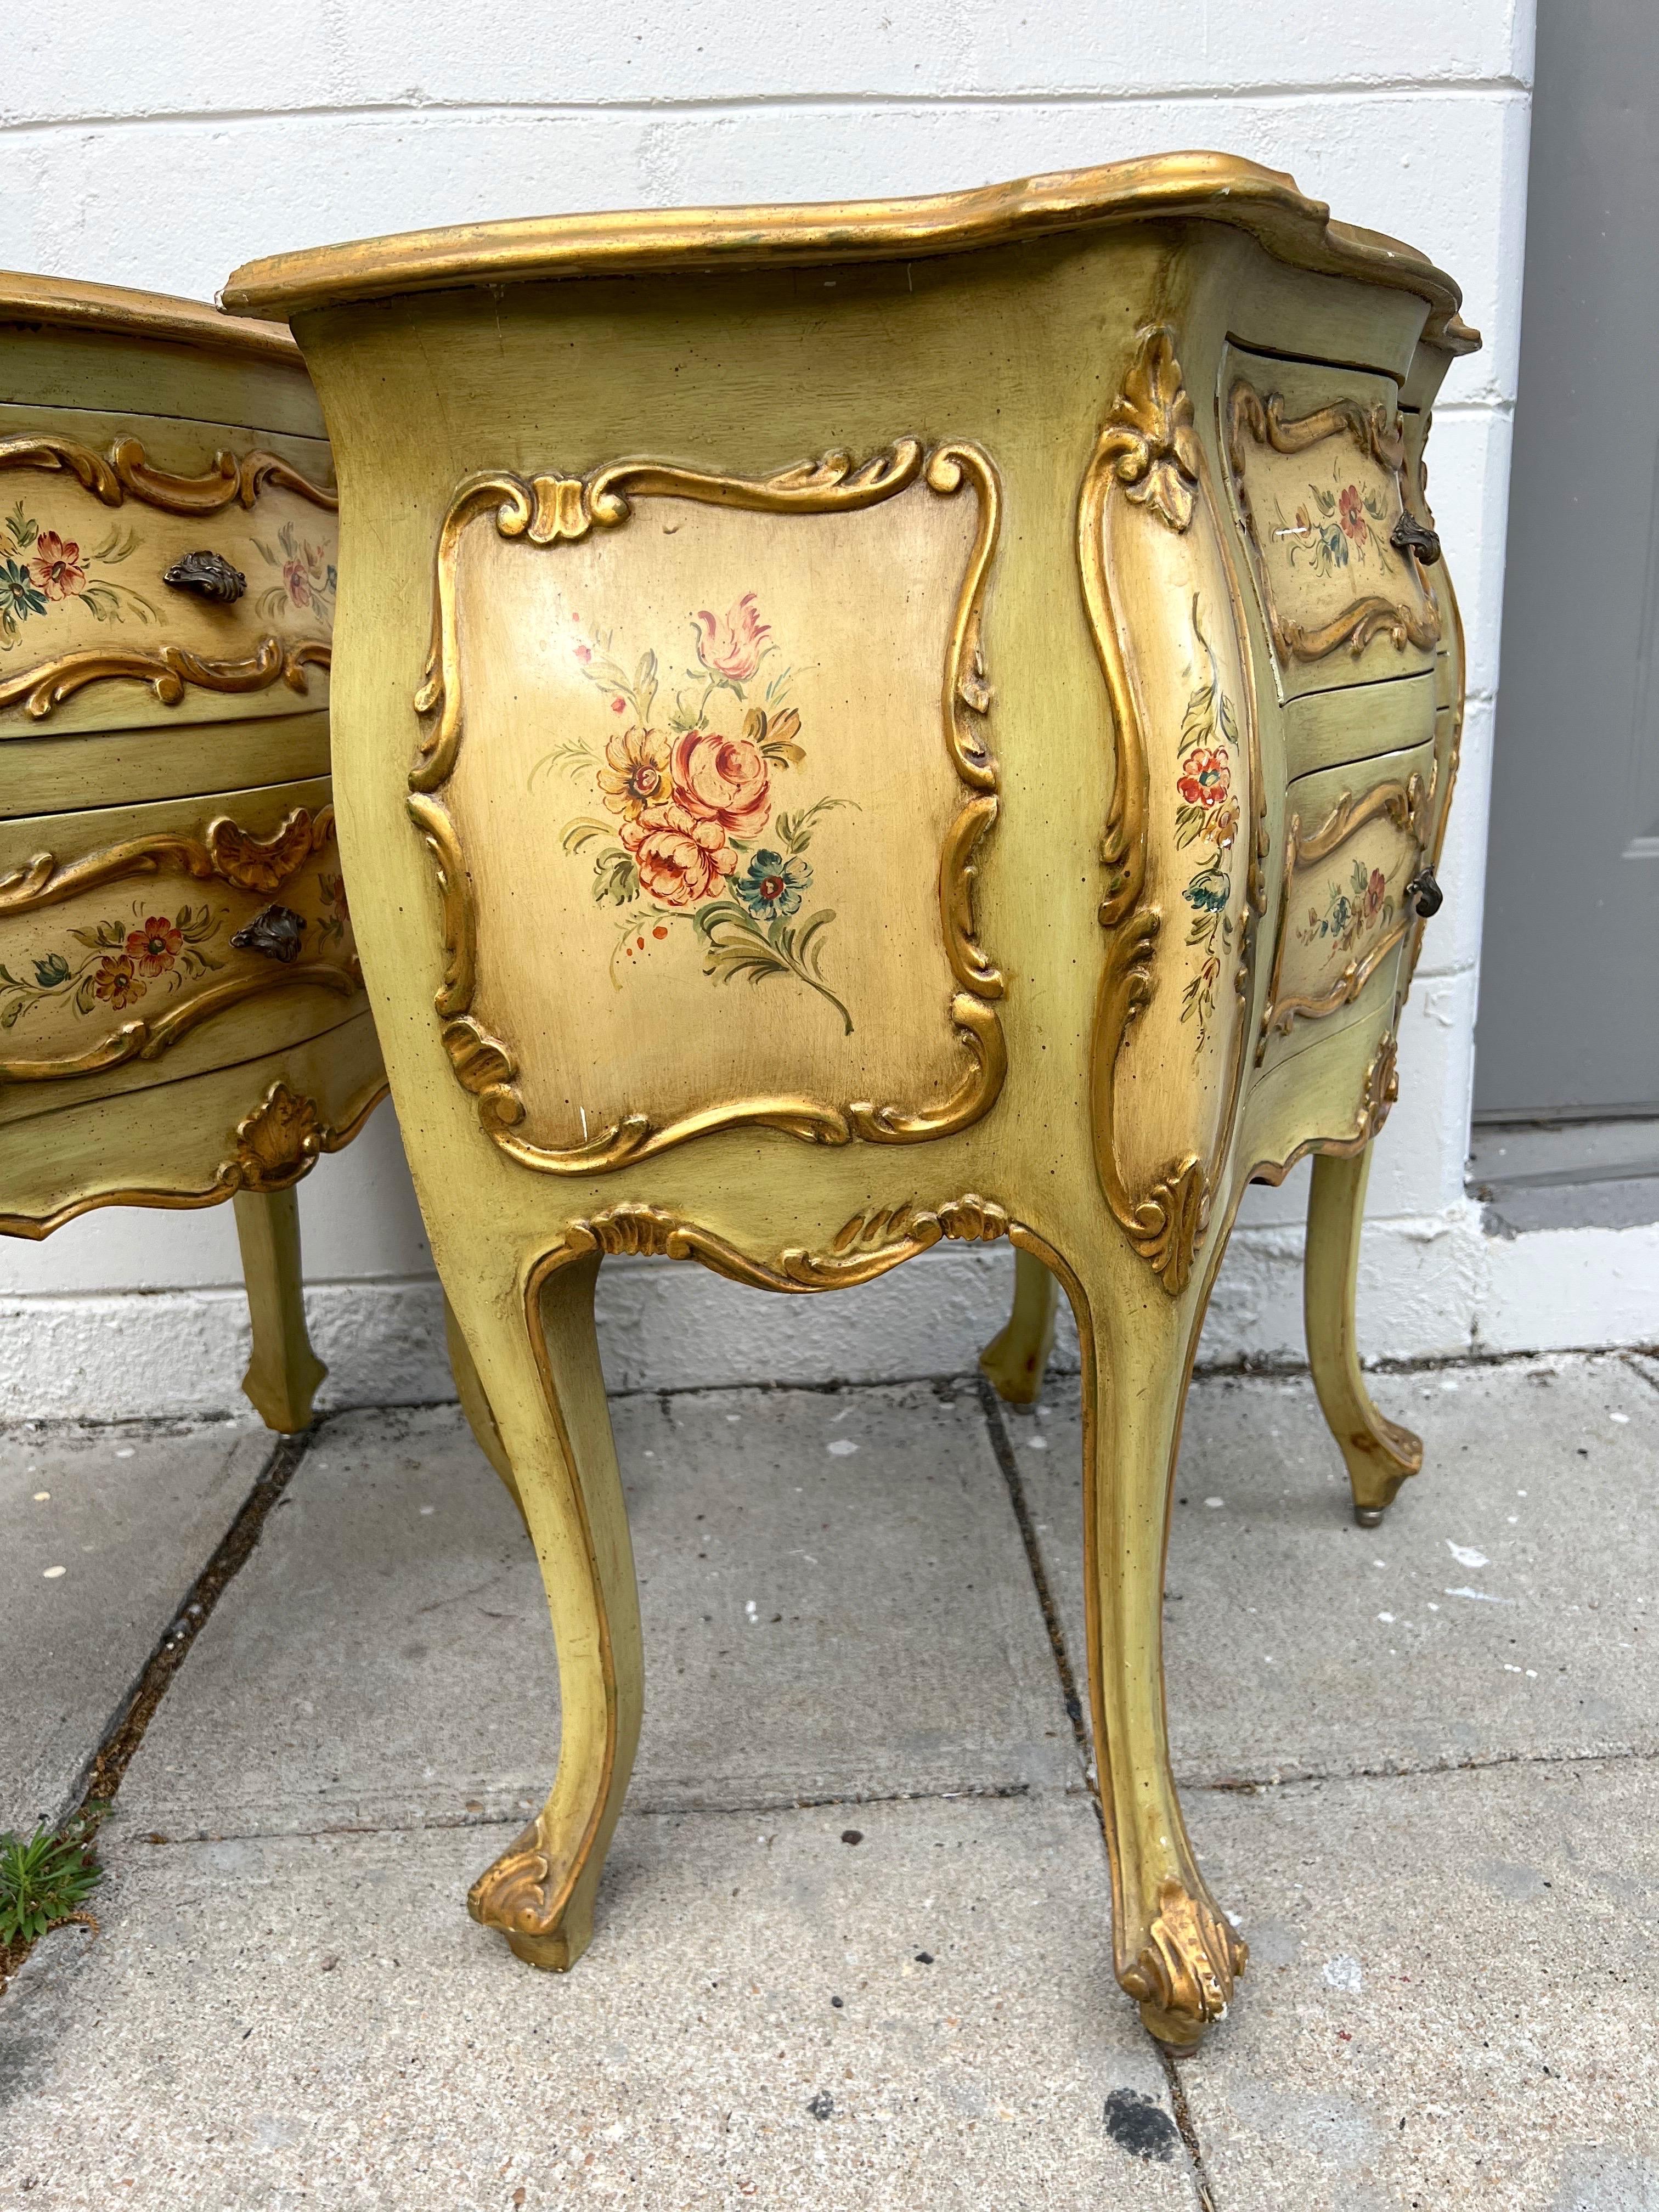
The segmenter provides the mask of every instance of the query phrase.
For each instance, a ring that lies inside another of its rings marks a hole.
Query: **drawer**
[[[1288,787],[1281,897],[1256,1056],[1262,1062],[1278,1039],[1303,1042],[1302,1025],[1329,1019],[1353,1005],[1373,980],[1396,974],[1399,952],[1417,923],[1407,890],[1431,842],[1436,772],[1432,740],[1409,750],[1301,778]]]
[[[241,788],[327,776],[330,770],[330,724],[326,711],[236,719],[225,722],[41,735],[37,730],[0,732],[0,819],[81,811],[116,793],[129,803],[194,796],[206,790]]]
[[[332,1026],[362,1006],[358,962],[339,871],[328,781],[314,780],[184,800],[61,815],[0,824],[0,1120],[23,1118],[67,1100],[136,1088],[295,1042]]]
[[[1224,353],[1220,392],[1221,433],[1236,519],[1249,550],[1283,697],[1431,671],[1444,623],[1431,569],[1409,539],[1426,528],[1410,487],[1415,474],[1394,381],[1380,374],[1273,358],[1230,347]]]
[[[92,1097],[50,1116],[0,1127],[0,1235],[40,1238],[90,1208],[112,1204],[188,1206],[222,1203],[240,1188],[277,1188],[305,1171],[312,1149],[333,1152],[352,1139],[386,1090],[372,1018],[362,1007],[324,1035],[179,1080],[161,1082],[129,1097]],[[300,1103],[299,1113],[283,1112],[283,1091]]]
[[[16,728],[71,731],[303,713],[325,707],[336,583],[337,510],[328,447],[321,441],[252,432],[226,424],[10,405],[0,407],[0,737]],[[178,564],[194,553],[218,556],[217,585],[228,596],[182,581]]]
[[[1306,695],[1287,701],[1284,712],[1287,778],[1293,781],[1322,769],[1369,761],[1384,754],[1404,751],[1431,740],[1435,734],[1440,690],[1436,674],[1431,673]]]

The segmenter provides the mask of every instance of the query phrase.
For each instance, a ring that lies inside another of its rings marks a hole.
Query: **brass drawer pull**
[[[1431,866],[1426,866],[1406,885],[1405,895],[1407,900],[1414,902],[1417,915],[1425,920],[1433,917],[1443,903],[1443,893]]]
[[[246,590],[246,578],[228,559],[215,551],[202,550],[185,554],[164,573],[163,581],[171,587],[192,593],[214,603],[229,605],[240,599]]]
[[[1408,512],[1403,511],[1390,532],[1389,544],[1397,550],[1412,552],[1422,565],[1436,564],[1441,558],[1440,542],[1437,532]]]
[[[301,950],[301,934],[307,927],[306,919],[282,904],[275,903],[266,906],[230,939],[235,948],[252,951],[287,964],[294,963]]]

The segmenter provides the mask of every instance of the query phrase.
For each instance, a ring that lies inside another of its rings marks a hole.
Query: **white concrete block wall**
[[[397,0],[294,0],[285,8],[85,0],[80,9],[15,26],[0,92],[0,175],[14,266],[205,295],[252,255],[425,224],[584,208],[912,193],[1186,146],[1232,150],[1286,170],[1342,217],[1409,239],[1457,276],[1486,349],[1452,369],[1431,451],[1436,514],[1456,564],[1470,643],[1471,701],[1447,892],[1401,1039],[1402,1102],[1379,1148],[1365,1256],[1366,1341],[1382,1356],[1458,1356],[1477,1345],[1601,1341],[1567,1284],[1596,1270],[1559,1264],[1547,1301],[1534,1297],[1523,1240],[1493,1256],[1462,1194],[1510,428],[1517,356],[1532,46],[1532,0],[1410,0],[1364,13],[1304,0],[730,0],[719,10],[658,0],[621,9],[559,0],[480,0],[458,12]],[[227,1208],[200,1214],[97,1213],[40,1246],[0,1240],[0,1416],[233,1409],[246,1343],[233,1222]],[[607,1361],[618,1382],[925,1371],[963,1364],[1007,1293],[1007,1255],[950,1250],[850,1297],[770,1301],[665,1263],[607,1272]],[[349,1153],[322,1164],[301,1192],[311,1309],[334,1403],[447,1395],[438,1297],[389,1113]],[[1205,1357],[1299,1357],[1300,1170],[1280,1192],[1254,1192],[1218,1291]],[[1628,1279],[1615,1303],[1627,1321],[1644,1304]]]

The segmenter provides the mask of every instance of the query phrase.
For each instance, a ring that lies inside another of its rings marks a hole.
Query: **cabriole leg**
[[[444,1304],[447,1342],[459,1401],[475,1440],[510,1495],[522,1518],[526,1513],[515,1478],[475,1364],[453,1306],[446,1295]]]
[[[526,1326],[525,1310],[465,1291],[455,1295],[457,1318],[476,1354],[483,1400],[493,1419],[540,1562],[556,1641],[562,1722],[558,1770],[544,1809],[471,1888],[468,1909],[481,1923],[502,1929],[516,1955],[535,1966],[563,1971],[581,1954],[591,1937],[594,1895],[635,1755],[642,1709],[642,1648],[631,1548],[594,1328],[592,1304],[598,1255],[558,1268],[545,1281],[537,1325]]]
[[[1208,1276],[1173,1301],[1147,1279],[1148,1296],[1133,1308],[1121,1341],[1108,1341],[1110,1285],[1082,1291],[1070,1283],[1083,1351],[1086,1634],[1092,1723],[1100,1795],[1112,1863],[1115,1967],[1120,1984],[1139,2002],[1144,2025],[1166,2047],[1190,2051],[1225,2010],[1248,1952],[1211,1895],[1196,1866],[1170,1768],[1163,1673],[1163,1593],[1170,1500],[1187,1389],[1208,1289]]]
[[[311,1425],[314,1393],[328,1372],[309,1344],[305,1319],[296,1189],[291,1188],[268,1193],[237,1192],[233,1201],[252,1328],[252,1355],[242,1389],[269,1428],[283,1433],[297,1433]]]
[[[1021,1249],[1016,1253],[1015,1294],[1010,1317],[1005,1327],[981,1354],[980,1364],[1004,1401],[1018,1405],[1034,1404],[1040,1397],[1054,1338],[1057,1304],[1057,1285],[1048,1269],[1035,1254]]]
[[[1356,1518],[1361,1526],[1376,1526],[1406,1478],[1420,1471],[1424,1449],[1419,1437],[1382,1416],[1370,1398],[1362,1376],[1355,1331],[1355,1296],[1364,1205],[1373,1147],[1369,1144],[1352,1158],[1317,1154],[1312,1163],[1304,1273],[1304,1321],[1310,1368],[1322,1409],[1348,1467]]]

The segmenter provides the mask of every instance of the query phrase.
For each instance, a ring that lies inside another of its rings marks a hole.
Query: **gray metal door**
[[[1476,1064],[1476,1112],[1481,1121],[1659,1115],[1659,9],[1653,0],[1540,0],[1524,291]]]

